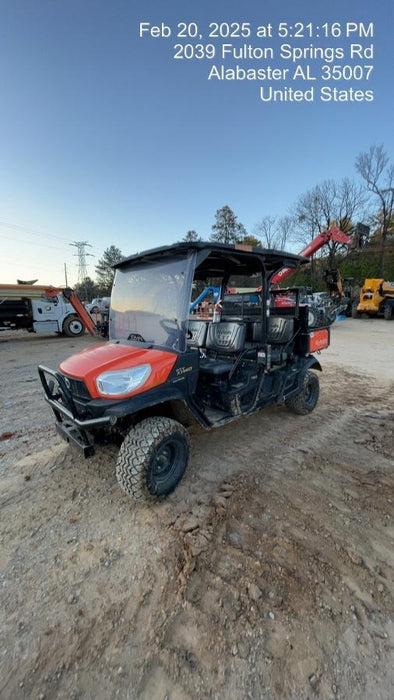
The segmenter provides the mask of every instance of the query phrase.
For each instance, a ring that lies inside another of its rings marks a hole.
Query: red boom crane
[[[338,227],[333,226],[330,228],[322,232],[309,244],[299,253],[300,256],[309,257],[313,256],[316,252],[328,242],[333,241],[341,243],[349,246],[353,245],[353,239],[341,231]],[[271,284],[274,285],[281,283],[289,277],[295,272],[294,268],[285,267],[271,278]]]

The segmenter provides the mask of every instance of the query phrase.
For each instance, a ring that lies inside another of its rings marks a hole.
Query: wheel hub
[[[82,324],[78,321],[73,321],[70,325],[71,329],[75,332],[79,332],[81,330],[81,326]]]
[[[156,456],[155,462],[153,466],[154,474],[159,475],[165,473],[171,466],[173,462],[173,451],[170,444],[165,444],[160,450]]]

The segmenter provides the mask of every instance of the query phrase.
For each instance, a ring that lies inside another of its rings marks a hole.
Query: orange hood
[[[169,351],[141,348],[119,343],[107,343],[86,349],[68,358],[60,364],[60,371],[66,375],[84,381],[93,399],[102,397],[96,386],[96,378],[105,371],[128,369],[143,364],[151,364],[152,372],[144,385],[130,394],[136,394],[154,387],[166,381],[177,359],[177,355]],[[124,394],[117,398],[124,398]]]

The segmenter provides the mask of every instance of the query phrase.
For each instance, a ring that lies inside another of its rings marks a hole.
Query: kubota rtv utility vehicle
[[[57,372],[41,365],[39,371],[46,397],[54,412],[59,433],[86,456],[92,455],[97,447],[110,441],[121,444],[115,472],[120,486],[135,498],[144,499],[166,495],[174,489],[185,471],[189,450],[187,427],[197,420],[205,429],[221,425],[282,401],[295,412],[304,415],[315,409],[319,393],[319,381],[312,369],[322,370],[312,353],[329,345],[329,329],[308,327],[308,307],[299,303],[297,289],[286,291],[294,297],[293,305],[281,306],[274,303],[278,292],[271,291],[270,280],[283,267],[296,267],[306,260],[296,255],[246,246],[196,242],[158,248],[128,258],[117,265],[111,300],[109,342],[84,350],[63,362]],[[221,301],[212,319],[201,318],[190,312],[192,296],[205,286],[221,287]],[[228,288],[243,289],[242,293],[225,294]]]

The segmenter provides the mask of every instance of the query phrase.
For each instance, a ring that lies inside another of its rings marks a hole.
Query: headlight
[[[151,374],[151,364],[143,364],[129,369],[105,372],[99,375],[96,380],[96,384],[98,389],[101,394],[109,396],[128,394],[142,386]]]

